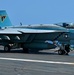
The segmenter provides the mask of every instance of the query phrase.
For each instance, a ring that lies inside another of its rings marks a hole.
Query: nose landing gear
[[[59,50],[58,49],[58,54],[61,55],[68,55],[68,54],[70,51],[70,45],[69,44],[65,45],[62,44]]]

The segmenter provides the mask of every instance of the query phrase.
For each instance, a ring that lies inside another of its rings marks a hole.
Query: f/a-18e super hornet
[[[10,51],[10,49],[15,48],[23,48],[24,52],[27,53],[30,51],[28,50],[33,50],[40,51],[38,50],[48,49],[55,48],[57,45],[58,44],[54,41],[57,41],[61,43],[59,44],[66,43],[64,44],[69,44],[70,41],[69,34],[68,30],[62,27],[58,26],[54,24],[45,24],[31,25],[27,26],[29,25],[17,26],[15,26],[15,27],[11,25],[11,23],[7,14],[5,10],[1,10],[0,13],[0,44],[4,46],[4,51]],[[64,54],[67,53],[63,50],[58,50],[58,53],[60,54]]]

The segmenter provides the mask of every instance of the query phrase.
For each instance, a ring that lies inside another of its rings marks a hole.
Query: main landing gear
[[[9,45],[5,45],[4,48],[5,53],[6,52],[10,52],[10,46]]]
[[[29,53],[29,49],[23,47],[23,52],[25,53]]]

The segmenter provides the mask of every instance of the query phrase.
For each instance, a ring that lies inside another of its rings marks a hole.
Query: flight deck
[[[0,47],[0,75],[73,75],[74,73],[74,51],[70,52],[69,55],[57,55],[59,54],[53,51],[55,51],[54,49],[50,50],[46,50],[36,53],[28,53],[30,54],[23,53],[23,51],[21,49],[11,50],[11,52],[4,52],[3,47]]]

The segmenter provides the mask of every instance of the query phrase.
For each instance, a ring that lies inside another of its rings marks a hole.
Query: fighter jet
[[[5,10],[1,10],[0,13],[0,44],[4,46],[4,51],[8,52],[9,51],[13,48],[23,48],[23,50],[26,54],[27,52],[28,54],[29,50],[39,51],[40,50],[47,49],[51,49],[56,47],[57,45],[56,41],[60,42],[61,43],[69,44],[70,40],[69,35],[69,31],[65,28],[58,26],[54,24],[46,24],[30,25],[16,26],[12,26],[12,25],[7,14]],[[63,50],[58,50],[58,54],[64,54],[67,53]]]

